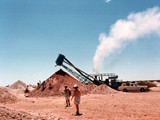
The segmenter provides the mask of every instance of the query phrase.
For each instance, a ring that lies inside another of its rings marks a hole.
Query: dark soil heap
[[[91,92],[90,91],[96,86],[92,84],[89,84],[87,85],[80,82],[73,77],[67,73],[60,69],[60,70],[55,73],[50,77],[46,80],[45,81],[44,88],[43,90],[42,84],[38,87],[32,91],[30,93],[30,97],[38,97],[55,96],[62,96],[64,93],[64,86],[67,85],[71,90],[72,92],[73,90],[73,85],[76,84],[78,85],[80,90],[82,94],[86,94]]]

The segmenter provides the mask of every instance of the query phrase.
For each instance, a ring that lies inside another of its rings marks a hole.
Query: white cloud
[[[105,0],[106,3],[110,3],[112,1],[110,0]]]

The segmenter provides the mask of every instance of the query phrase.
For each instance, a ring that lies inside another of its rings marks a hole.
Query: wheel
[[[145,92],[145,89],[143,88],[140,89],[141,92]]]
[[[123,92],[128,92],[128,90],[127,89],[123,89]]]

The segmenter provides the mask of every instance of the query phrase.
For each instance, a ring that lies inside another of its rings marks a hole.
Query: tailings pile
[[[115,90],[104,84],[105,85],[96,86],[91,92],[91,94],[114,94],[118,92],[118,91]]]
[[[32,114],[20,111],[14,110],[9,109],[5,107],[0,107],[0,119],[3,120],[33,120],[31,119],[36,120],[45,120],[45,118],[43,117],[32,115]]]
[[[67,85],[71,90],[72,92],[73,90],[73,85],[76,84],[78,85],[80,90],[82,94],[86,94],[91,93],[89,92],[95,88],[95,85],[91,84],[87,84],[87,85],[80,82],[70,75],[64,71],[60,69],[60,70],[55,73],[50,77],[46,80],[45,81],[44,88],[42,84],[43,82],[38,86],[37,87],[37,88],[30,92],[30,96],[33,97],[38,97],[55,96],[60,96],[64,95],[64,86]]]
[[[10,84],[9,88],[14,89],[25,90],[27,85],[23,82],[19,80],[17,81],[11,85]]]
[[[4,87],[0,87],[0,103],[8,104],[9,103],[14,103],[18,100],[17,97],[10,93],[8,89]]]

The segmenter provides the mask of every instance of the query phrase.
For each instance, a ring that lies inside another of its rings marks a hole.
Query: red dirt
[[[159,120],[160,116],[160,97],[159,92],[154,92],[160,89],[160,87],[156,87],[152,88],[152,91],[141,93],[142,92],[132,93],[125,93],[114,90],[105,85],[96,86],[92,84],[88,85],[85,85],[81,83],[62,70],[60,70],[54,74],[48,79],[46,81],[46,87],[44,91],[41,91],[42,87],[31,92],[31,96],[34,97],[29,97],[19,96],[19,94],[15,93],[14,94],[15,90],[11,89],[11,91],[6,88],[0,87],[0,95],[1,99],[0,104],[0,120],[15,120],[13,119],[22,120],[62,120],[119,120]],[[82,95],[80,105],[80,112],[83,114],[80,116],[74,116],[75,112],[75,107],[73,101],[71,101],[71,107],[65,107],[65,98],[61,95],[63,95],[63,90],[65,85],[68,85],[71,89],[74,84],[79,85],[79,88],[83,94]],[[50,82],[53,88],[49,90],[49,84]],[[17,95],[16,97],[13,95]]]
[[[9,88],[14,89],[16,89],[25,90],[27,85],[23,82],[19,80],[17,81],[11,85],[10,84]]]
[[[37,88],[30,93],[30,97],[38,97],[55,96],[62,96],[64,93],[64,86],[67,85],[72,91],[73,89],[73,85],[76,84],[78,85],[80,89],[82,94],[86,94],[90,93],[90,91],[94,89],[95,85],[91,84],[87,84],[87,85],[82,83],[78,81],[73,77],[67,73],[60,69],[60,70],[55,73],[45,81],[45,88],[43,92],[42,90],[42,86],[39,87],[41,88]],[[50,86],[53,88],[49,89],[49,87]]]
[[[101,86],[97,86],[89,93],[94,94],[114,94],[119,92],[111,88],[106,85],[99,85]]]
[[[23,120],[45,120],[45,118],[43,117],[41,117],[37,115],[33,115],[26,112],[14,110],[9,109],[5,107],[0,107],[0,119],[3,120],[22,120],[23,117]]]
[[[7,89],[8,88],[0,87],[0,103],[9,104],[10,103],[14,103],[18,100],[17,97],[10,93]]]
[[[33,116],[33,115],[46,118],[43,120],[159,120],[160,114],[160,105],[159,101],[160,99],[159,92],[134,93],[125,93],[119,92],[116,94],[97,94],[95,95],[91,94],[85,95],[81,97],[80,110],[82,114],[81,116],[74,116],[75,112],[75,107],[73,101],[71,101],[71,107],[65,108],[65,98],[63,97],[51,97],[25,98],[19,102],[17,102],[13,104],[8,104],[1,106],[6,108],[7,109],[11,110],[11,116],[15,114],[19,114],[20,115],[14,118],[19,118],[24,120],[28,120],[23,116],[22,111],[25,114]],[[4,113],[0,115],[0,119],[4,120],[3,115],[4,114],[8,114],[8,111],[4,112]],[[8,120],[12,120],[14,119],[10,119]],[[40,119],[38,120],[42,120],[44,119]],[[12,112],[15,111],[16,113]]]

